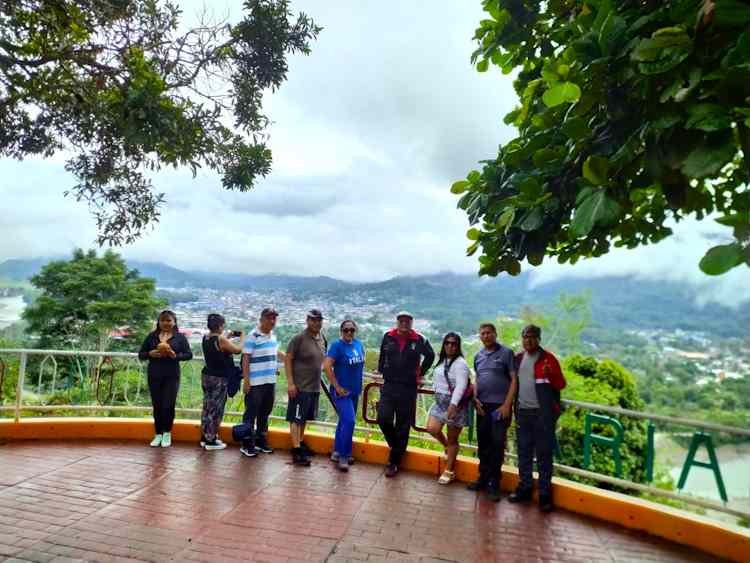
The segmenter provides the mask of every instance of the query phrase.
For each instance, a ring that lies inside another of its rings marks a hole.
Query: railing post
[[[15,422],[19,422],[21,417],[22,398],[27,362],[27,352],[21,352],[18,375],[16,390]]]

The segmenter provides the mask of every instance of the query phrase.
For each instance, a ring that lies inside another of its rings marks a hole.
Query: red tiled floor
[[[167,450],[132,442],[59,442],[37,441],[0,444],[0,557],[13,561],[278,561],[282,560],[353,561],[394,559],[428,561],[502,560],[529,561],[710,561],[714,559],[683,547],[563,511],[544,516],[534,507],[490,503],[458,484],[441,488],[432,477],[403,471],[394,480],[383,478],[382,467],[359,464],[343,475],[321,456],[308,468],[292,467],[287,451],[245,459],[236,448],[208,453],[192,445],[178,444]]]

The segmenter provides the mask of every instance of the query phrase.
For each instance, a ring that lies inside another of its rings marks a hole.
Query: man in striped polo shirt
[[[245,411],[242,422],[250,424],[251,430],[247,438],[243,440],[240,452],[247,457],[255,457],[258,452],[273,453],[267,441],[268,420],[273,408],[275,396],[275,387],[279,362],[284,360],[284,353],[278,349],[278,343],[273,332],[278,314],[274,307],[263,308],[258,326],[250,332],[243,345],[242,366]]]

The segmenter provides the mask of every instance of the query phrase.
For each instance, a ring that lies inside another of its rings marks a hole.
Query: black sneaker
[[[226,444],[216,439],[211,441],[206,441],[204,444],[204,448],[209,451],[214,450],[220,450],[226,448]]]
[[[311,465],[311,461],[308,457],[303,454],[302,448],[294,448],[292,451],[292,462],[294,465],[303,466],[307,467]]]
[[[389,463],[386,467],[385,472],[385,476],[389,478],[391,478],[395,477],[398,473],[399,469],[397,465],[392,463]]]
[[[487,492],[487,498],[492,502],[498,502],[501,500],[500,489],[496,486],[489,485]]]
[[[301,453],[306,457],[309,458],[314,457],[315,453],[314,451],[310,449],[304,441],[301,441],[300,446]]]
[[[514,503],[518,503],[527,502],[532,499],[532,491],[518,488],[508,496],[509,502]]]
[[[480,479],[471,482],[467,485],[467,489],[471,491],[475,491],[478,492],[483,490],[487,488],[487,486],[486,482]]]
[[[353,465],[355,464],[355,459],[353,456],[349,456],[348,459],[348,465],[352,466]]]
[[[275,451],[266,443],[260,442],[262,443],[257,443],[255,447],[256,451],[268,454],[271,454]]]
[[[250,457],[254,457],[258,455],[257,451],[256,451],[255,447],[248,447],[244,446],[240,448],[240,453],[245,456]]]
[[[551,495],[539,495],[539,507],[542,513],[546,513],[553,512],[554,508]]]

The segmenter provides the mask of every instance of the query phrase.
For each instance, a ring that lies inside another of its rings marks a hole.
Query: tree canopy
[[[206,15],[195,28],[183,30],[181,9],[168,0],[67,0],[54,3],[40,0],[5,0],[0,3],[0,155],[21,158],[36,155],[48,157],[60,151],[70,154],[66,167],[78,180],[68,193],[89,203],[98,225],[100,243],[119,244],[134,241],[147,225],[158,219],[164,195],[155,191],[148,175],[164,166],[189,166],[194,173],[202,165],[221,173],[224,188],[243,191],[251,189],[257,178],[270,172],[271,156],[264,134],[268,121],[262,110],[263,91],[278,88],[287,76],[287,54],[309,52],[309,44],[321,30],[304,13],[293,19],[286,0],[245,0],[244,17],[239,23],[211,22]]]
[[[143,331],[155,321],[158,309],[166,304],[155,296],[155,283],[153,279],[140,277],[137,270],[130,269],[119,255],[109,250],[100,257],[93,251],[76,250],[70,261],[53,261],[44,266],[40,273],[31,278],[31,283],[43,293],[23,311],[23,318],[28,322],[27,333],[40,336],[40,347],[74,346],[78,349],[86,349],[92,346],[98,350],[105,350],[112,330],[119,327],[126,327],[133,336]]]
[[[480,73],[497,67],[505,74],[518,72],[514,84],[520,103],[504,120],[518,128],[518,136],[500,147],[497,155],[451,187],[471,222],[469,256],[481,249],[480,275],[519,274],[522,259],[536,267],[547,255],[563,263],[606,254],[613,246],[631,248],[660,241],[672,233],[669,221],[710,216],[733,229],[734,241],[711,248],[699,265],[707,274],[720,274],[743,263],[750,265],[750,55],[750,1],[740,0],[483,0],[488,17],[481,21],[474,36],[479,45],[471,58]]]

